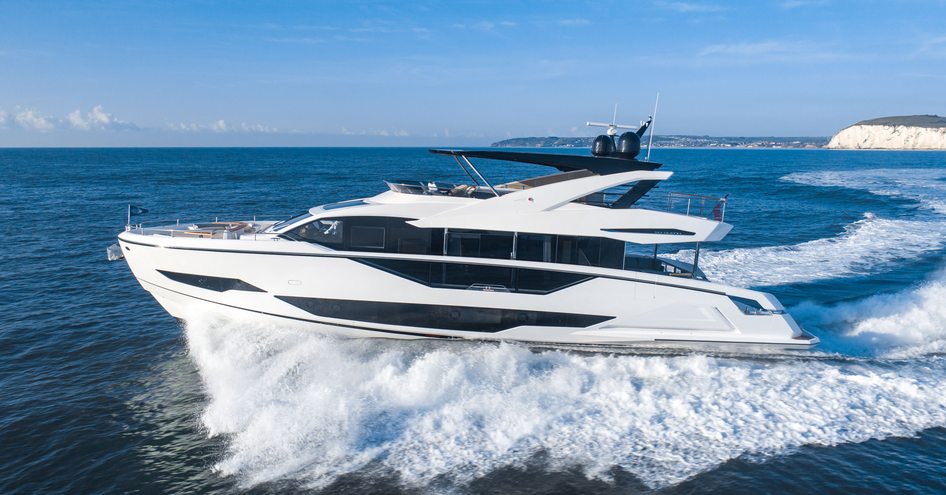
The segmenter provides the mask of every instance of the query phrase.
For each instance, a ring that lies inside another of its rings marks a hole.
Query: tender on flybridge
[[[430,180],[387,180],[388,189],[375,196],[321,205],[282,222],[249,220],[152,226],[130,225],[118,236],[121,251],[139,282],[175,317],[186,320],[203,311],[221,312],[234,318],[259,318],[300,325],[320,332],[351,337],[498,339],[540,343],[615,345],[757,345],[805,349],[819,340],[803,331],[771,294],[712,283],[699,268],[700,244],[723,239],[733,227],[725,221],[726,197],[670,194],[666,203],[641,202],[653,189],[673,176],[656,162],[636,160],[650,119],[636,131],[598,136],[590,156],[494,150],[430,150],[455,160],[471,181],[465,184]],[[511,161],[553,167],[559,172],[494,185],[480,172],[471,159]],[[695,253],[691,263],[659,256],[659,245],[691,243]]]

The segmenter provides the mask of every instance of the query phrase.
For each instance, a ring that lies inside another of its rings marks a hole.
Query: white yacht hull
[[[118,238],[124,255],[136,278],[170,314],[185,321],[200,313],[211,312],[237,319],[261,319],[303,326],[317,332],[348,337],[491,339],[574,345],[757,345],[804,349],[819,341],[802,331],[771,295],[687,278],[603,268],[505,260],[477,260],[472,263],[581,273],[590,276],[587,280],[543,294],[431,287],[373,266],[371,260],[408,259],[438,263],[471,263],[468,259],[434,256],[338,252],[307,243],[267,240],[194,239],[123,232]],[[767,314],[746,314],[734,304],[730,296],[766,301],[775,310]]]

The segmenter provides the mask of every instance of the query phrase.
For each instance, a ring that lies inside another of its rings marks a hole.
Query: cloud
[[[16,113],[13,120],[17,126],[24,129],[42,131],[49,131],[55,128],[55,124],[53,120],[42,115],[38,112],[32,109],[26,109]]]
[[[327,40],[317,37],[265,37],[261,40],[272,43],[289,44],[298,44],[311,45],[324,43]]]
[[[564,26],[583,26],[590,25],[591,21],[587,19],[583,18],[572,18],[568,19],[562,19],[558,21],[558,24]]]
[[[0,129],[4,128],[7,126],[8,118],[8,114],[4,110],[0,109]]]
[[[89,112],[84,115],[78,110],[69,113],[66,118],[66,123],[74,129],[86,131],[95,130],[135,130],[139,128],[135,124],[117,119],[111,114],[104,111],[102,105],[96,105]]]
[[[249,124],[245,122],[235,125],[228,124],[224,119],[219,119],[209,124],[184,123],[169,124],[165,127],[169,130],[181,132],[193,132],[197,133],[202,132],[225,133],[257,133],[270,134],[280,132],[277,128],[270,127],[260,124]]]
[[[802,41],[790,41],[768,40],[766,41],[715,44],[707,45],[697,55],[697,59],[702,62],[725,63],[784,62],[804,61],[809,62],[835,60],[846,57],[845,55],[826,49],[825,47]]]
[[[942,56],[945,51],[946,53],[946,36],[930,36],[920,41],[919,45],[916,51],[917,54],[926,55]]]
[[[708,4],[688,2],[674,2],[660,1],[655,4],[660,7],[682,13],[712,13],[724,11],[726,8],[722,6],[714,4]]]
[[[404,129],[392,130],[383,129],[379,130],[373,129],[356,131],[350,130],[343,126],[340,130],[341,134],[346,135],[353,136],[357,135],[364,136],[398,137],[407,137],[411,134]]]
[[[518,26],[518,23],[511,21],[480,21],[469,24],[459,23],[452,24],[451,27],[458,29],[470,29],[485,32],[489,32],[493,31],[497,28],[512,28]]]
[[[813,6],[823,5],[827,4],[827,0],[787,0],[780,3],[779,6],[784,9],[792,9]]]

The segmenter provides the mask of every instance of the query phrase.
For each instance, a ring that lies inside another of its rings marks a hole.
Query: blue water
[[[946,204],[946,154],[796,150],[656,150],[653,157],[677,174],[659,190],[730,194],[726,220],[736,227],[725,241],[704,248],[700,265],[711,279],[774,292],[805,327],[825,341],[818,350],[797,355],[751,356],[688,354],[647,355],[588,353],[500,344],[335,340],[291,330],[207,317],[181,328],[135,281],[124,262],[106,263],[104,250],[122,228],[127,203],[148,208],[141,221],[228,218],[284,218],[314,205],[381,192],[383,178],[465,178],[453,162],[418,149],[0,149],[0,267],[0,493],[187,492],[319,492],[600,493],[813,492],[941,492],[946,490]],[[482,171],[495,180],[547,173],[537,167],[483,162]]]

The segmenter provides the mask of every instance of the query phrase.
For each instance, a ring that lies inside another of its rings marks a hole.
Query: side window
[[[303,225],[288,232],[306,241],[321,244],[338,245],[343,242],[343,222],[340,220],[333,220],[321,219]]]
[[[365,226],[353,225],[350,231],[349,246],[354,249],[376,249],[383,250],[385,246],[385,228],[378,226]]]
[[[553,262],[555,259],[555,241],[554,236],[545,234],[519,234],[517,242],[517,259],[525,261],[548,262]]]
[[[555,262],[569,264],[578,264],[577,247],[577,238],[570,236],[557,236],[557,245]]]
[[[476,232],[450,231],[448,239],[448,248],[447,255],[452,256],[471,257],[501,259],[511,259],[513,247],[513,234],[505,232]]]
[[[600,266],[600,251],[601,239],[596,237],[579,237],[577,243],[577,264],[589,266]]]

